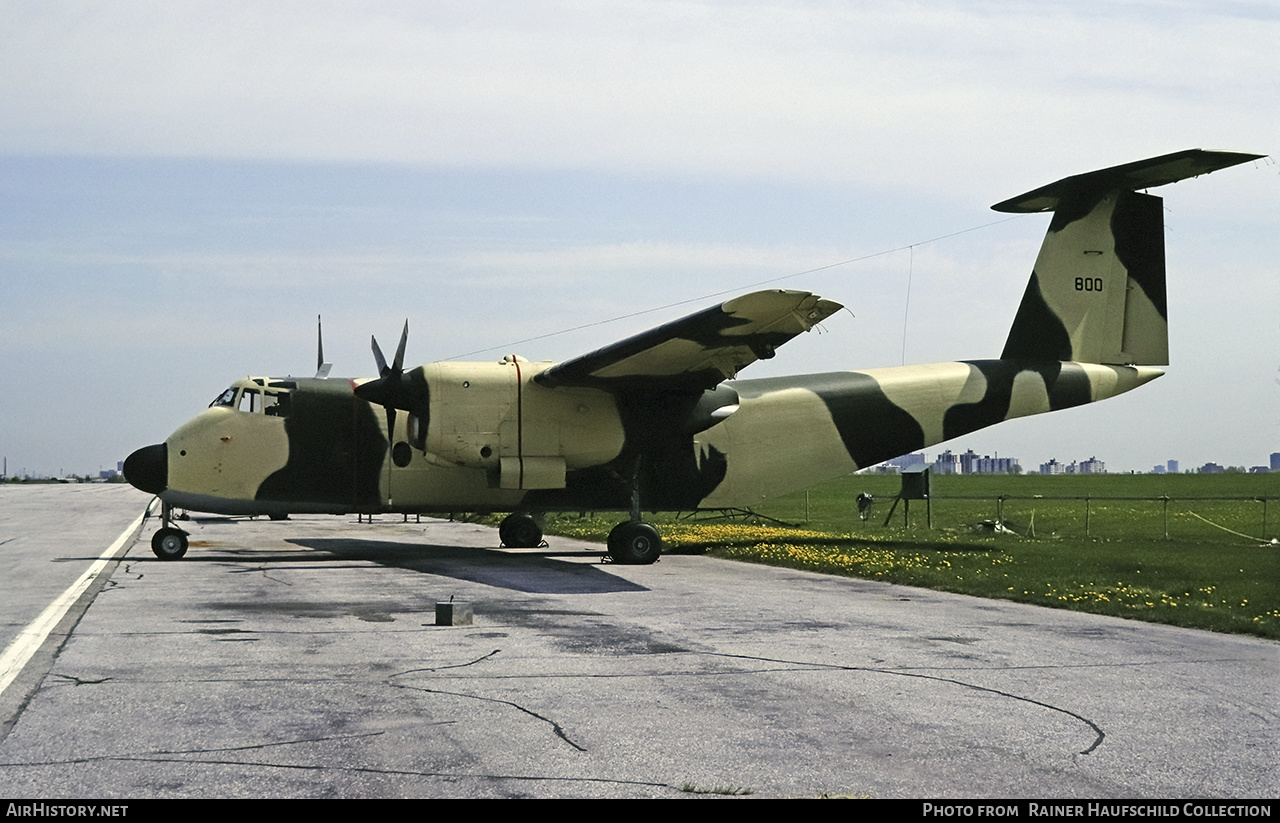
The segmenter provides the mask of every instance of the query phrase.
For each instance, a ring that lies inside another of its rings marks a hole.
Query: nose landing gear
[[[161,517],[163,525],[153,536],[151,542],[152,550],[156,557],[162,560],[176,560],[182,558],[188,550],[188,537],[186,532],[172,526],[172,507],[167,503],[162,503]]]

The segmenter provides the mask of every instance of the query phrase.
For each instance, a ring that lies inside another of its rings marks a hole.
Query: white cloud
[[[6,152],[144,154],[594,168],[904,184],[904,174],[918,184],[1009,166],[1039,168],[1044,155],[1092,165],[1102,156],[1130,157],[1202,143],[1236,148],[1237,140],[1271,138],[1277,131],[1273,49],[1280,36],[1279,16],[1212,4],[842,3],[555,3],[488,4],[136,3],[116,4],[19,4],[0,38],[0,149]]]

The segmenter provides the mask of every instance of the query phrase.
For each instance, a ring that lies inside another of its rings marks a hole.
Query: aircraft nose
[[[135,451],[125,459],[123,470],[124,476],[129,483],[140,490],[153,494],[159,494],[167,488],[167,444],[162,443],[144,447]]]

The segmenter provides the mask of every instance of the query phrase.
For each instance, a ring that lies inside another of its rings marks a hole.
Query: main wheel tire
[[[503,520],[499,528],[499,533],[502,544],[509,548],[536,548],[541,544],[543,536],[542,528],[532,514],[521,512],[510,514]]]
[[[185,533],[175,528],[167,527],[159,530],[154,534],[151,543],[153,553],[161,560],[176,560],[181,558],[186,554],[188,547],[188,539]]]
[[[640,521],[629,521],[618,524],[611,532],[608,539],[608,552],[615,562],[631,565],[645,565],[657,562],[662,552],[662,542],[660,534],[656,528],[650,524]]]

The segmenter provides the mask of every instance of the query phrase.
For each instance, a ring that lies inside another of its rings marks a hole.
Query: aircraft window
[[[290,407],[290,395],[286,392],[266,391],[264,399],[264,412],[268,415],[284,417],[289,415]]]
[[[238,407],[239,411],[256,412],[260,410],[259,393],[257,389],[245,389],[242,393]]]
[[[210,408],[217,406],[235,406],[236,389],[233,387],[227,389],[210,403]]]

